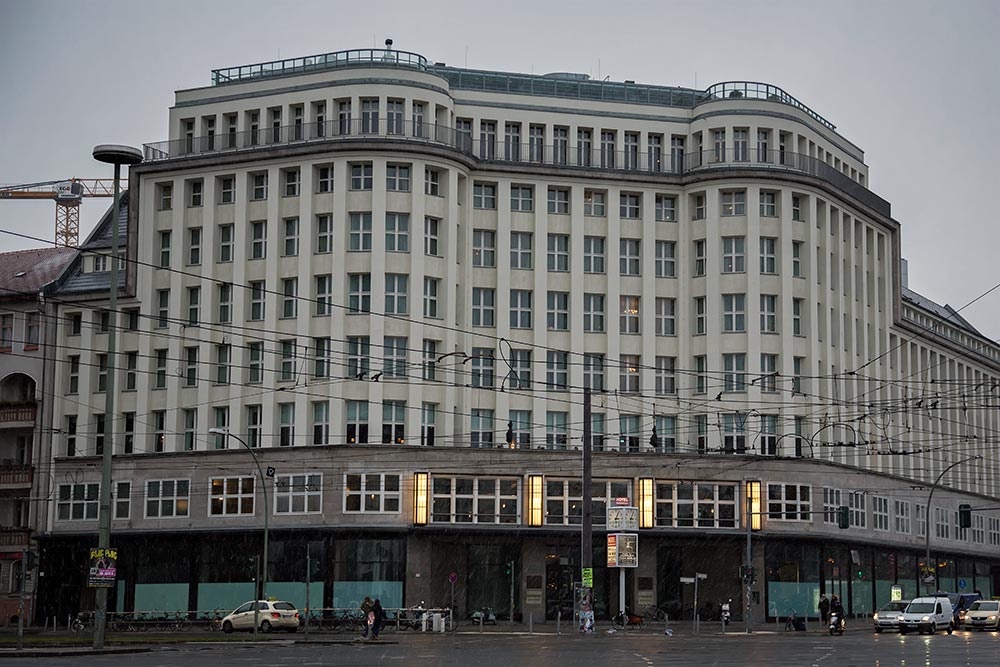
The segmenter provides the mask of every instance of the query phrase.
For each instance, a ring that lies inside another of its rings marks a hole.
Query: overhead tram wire
[[[171,268],[158,267],[152,264],[126,258],[126,261],[131,261],[137,264],[150,266],[158,270],[164,270],[189,276],[193,276],[202,281],[207,281],[216,284],[226,284],[233,285],[246,289],[247,286],[230,283],[220,280],[213,279],[183,271]],[[482,332],[472,332],[445,325],[441,325],[434,323],[428,323],[432,326],[459,332],[470,336],[483,337],[501,342],[508,340],[504,337],[481,333]],[[366,314],[398,319],[400,316],[372,311]],[[42,241],[44,240],[38,238],[5,230],[0,231],[29,239]],[[843,372],[841,373],[835,373],[828,376],[821,376],[821,379],[834,379],[845,375]],[[265,293],[273,294],[282,298],[286,298],[285,294],[276,290],[265,290]],[[552,350],[552,348],[535,344],[529,344],[532,349]],[[350,310],[350,308],[337,303],[329,302],[329,306],[337,308]],[[678,374],[695,374],[697,371],[685,371],[684,369],[674,370]],[[295,295],[294,299],[315,303],[314,300]],[[655,369],[655,367],[650,365],[639,365],[645,369]],[[100,310],[100,306],[89,306],[96,310]],[[284,332],[274,332],[280,335],[289,335]],[[990,292],[986,292],[975,300],[977,300]],[[964,308],[976,301],[974,300],[962,308]],[[795,403],[792,405],[801,406],[801,403]],[[210,344],[213,343],[209,341],[200,341]],[[527,344],[519,341],[513,341],[522,344]],[[94,254],[107,254],[98,252]],[[575,353],[578,354],[586,354],[584,353]]]

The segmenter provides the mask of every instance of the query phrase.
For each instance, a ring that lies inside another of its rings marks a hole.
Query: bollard
[[[482,633],[483,631],[483,624],[484,614],[480,614],[478,619],[479,621],[479,632]]]
[[[808,616],[804,616],[803,619],[804,627],[806,632],[808,632]]]
[[[533,612],[532,612],[530,613],[529,614],[529,634],[533,634]]]
[[[561,635],[561,609],[557,611],[557,635]]]

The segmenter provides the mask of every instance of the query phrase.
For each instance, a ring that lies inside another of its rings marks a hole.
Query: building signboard
[[[91,548],[89,551],[89,566],[88,587],[113,587],[115,583],[116,575],[117,549],[107,548]]]
[[[629,533],[615,533],[607,535],[607,563],[608,567],[612,567],[633,568],[638,566],[638,535]]]

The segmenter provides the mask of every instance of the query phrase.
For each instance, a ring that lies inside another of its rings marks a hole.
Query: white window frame
[[[273,495],[274,501],[273,514],[299,515],[306,514],[321,514],[323,510],[323,475],[318,473],[294,473],[276,476],[273,483]],[[302,509],[293,509],[297,502],[302,502]],[[314,509],[310,509],[310,504],[314,504]]]
[[[207,514],[209,518],[235,516],[255,516],[256,476],[233,476],[231,477],[210,477],[208,485],[208,499]],[[233,499],[236,503],[236,511],[229,511],[228,504]],[[236,482],[234,491],[230,489],[230,482]],[[215,511],[216,502],[220,502],[220,511]],[[244,511],[248,502],[250,511]],[[216,482],[220,482],[219,489],[216,488]]]
[[[166,519],[189,518],[190,514],[191,482],[189,478],[179,478],[177,479],[158,479],[146,480],[144,491],[144,518],[162,520]],[[164,493],[164,484],[170,484],[172,489],[170,494]],[[164,513],[164,503],[169,503],[170,511],[169,515]],[[157,508],[155,513],[150,513],[150,502],[154,503]],[[151,488],[154,483],[157,487],[156,495],[151,495]],[[181,493],[180,484],[184,484],[185,492]],[[183,512],[179,508],[179,504],[183,500]]]
[[[344,475],[343,508],[344,514],[399,514],[402,509],[402,498],[401,477],[400,473],[348,473]],[[369,509],[368,500],[377,499],[377,509]],[[386,480],[394,481],[395,490],[386,490]],[[356,497],[358,505],[358,509],[349,509],[349,506]],[[377,488],[371,488],[370,482],[373,482],[375,477],[379,478]],[[358,486],[352,486],[353,478],[357,478]],[[395,509],[391,508],[394,503]]]

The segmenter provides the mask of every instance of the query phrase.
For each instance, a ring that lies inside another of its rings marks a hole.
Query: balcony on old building
[[[0,465],[0,493],[7,490],[24,489],[30,489],[33,481],[33,467],[29,465],[5,464]]]
[[[5,551],[11,551],[20,549],[28,545],[30,538],[31,529],[24,527],[16,527],[0,526],[0,550]]]
[[[28,375],[21,373],[14,373],[0,380],[0,428],[33,426],[35,420],[37,407],[35,399],[35,381]]]

